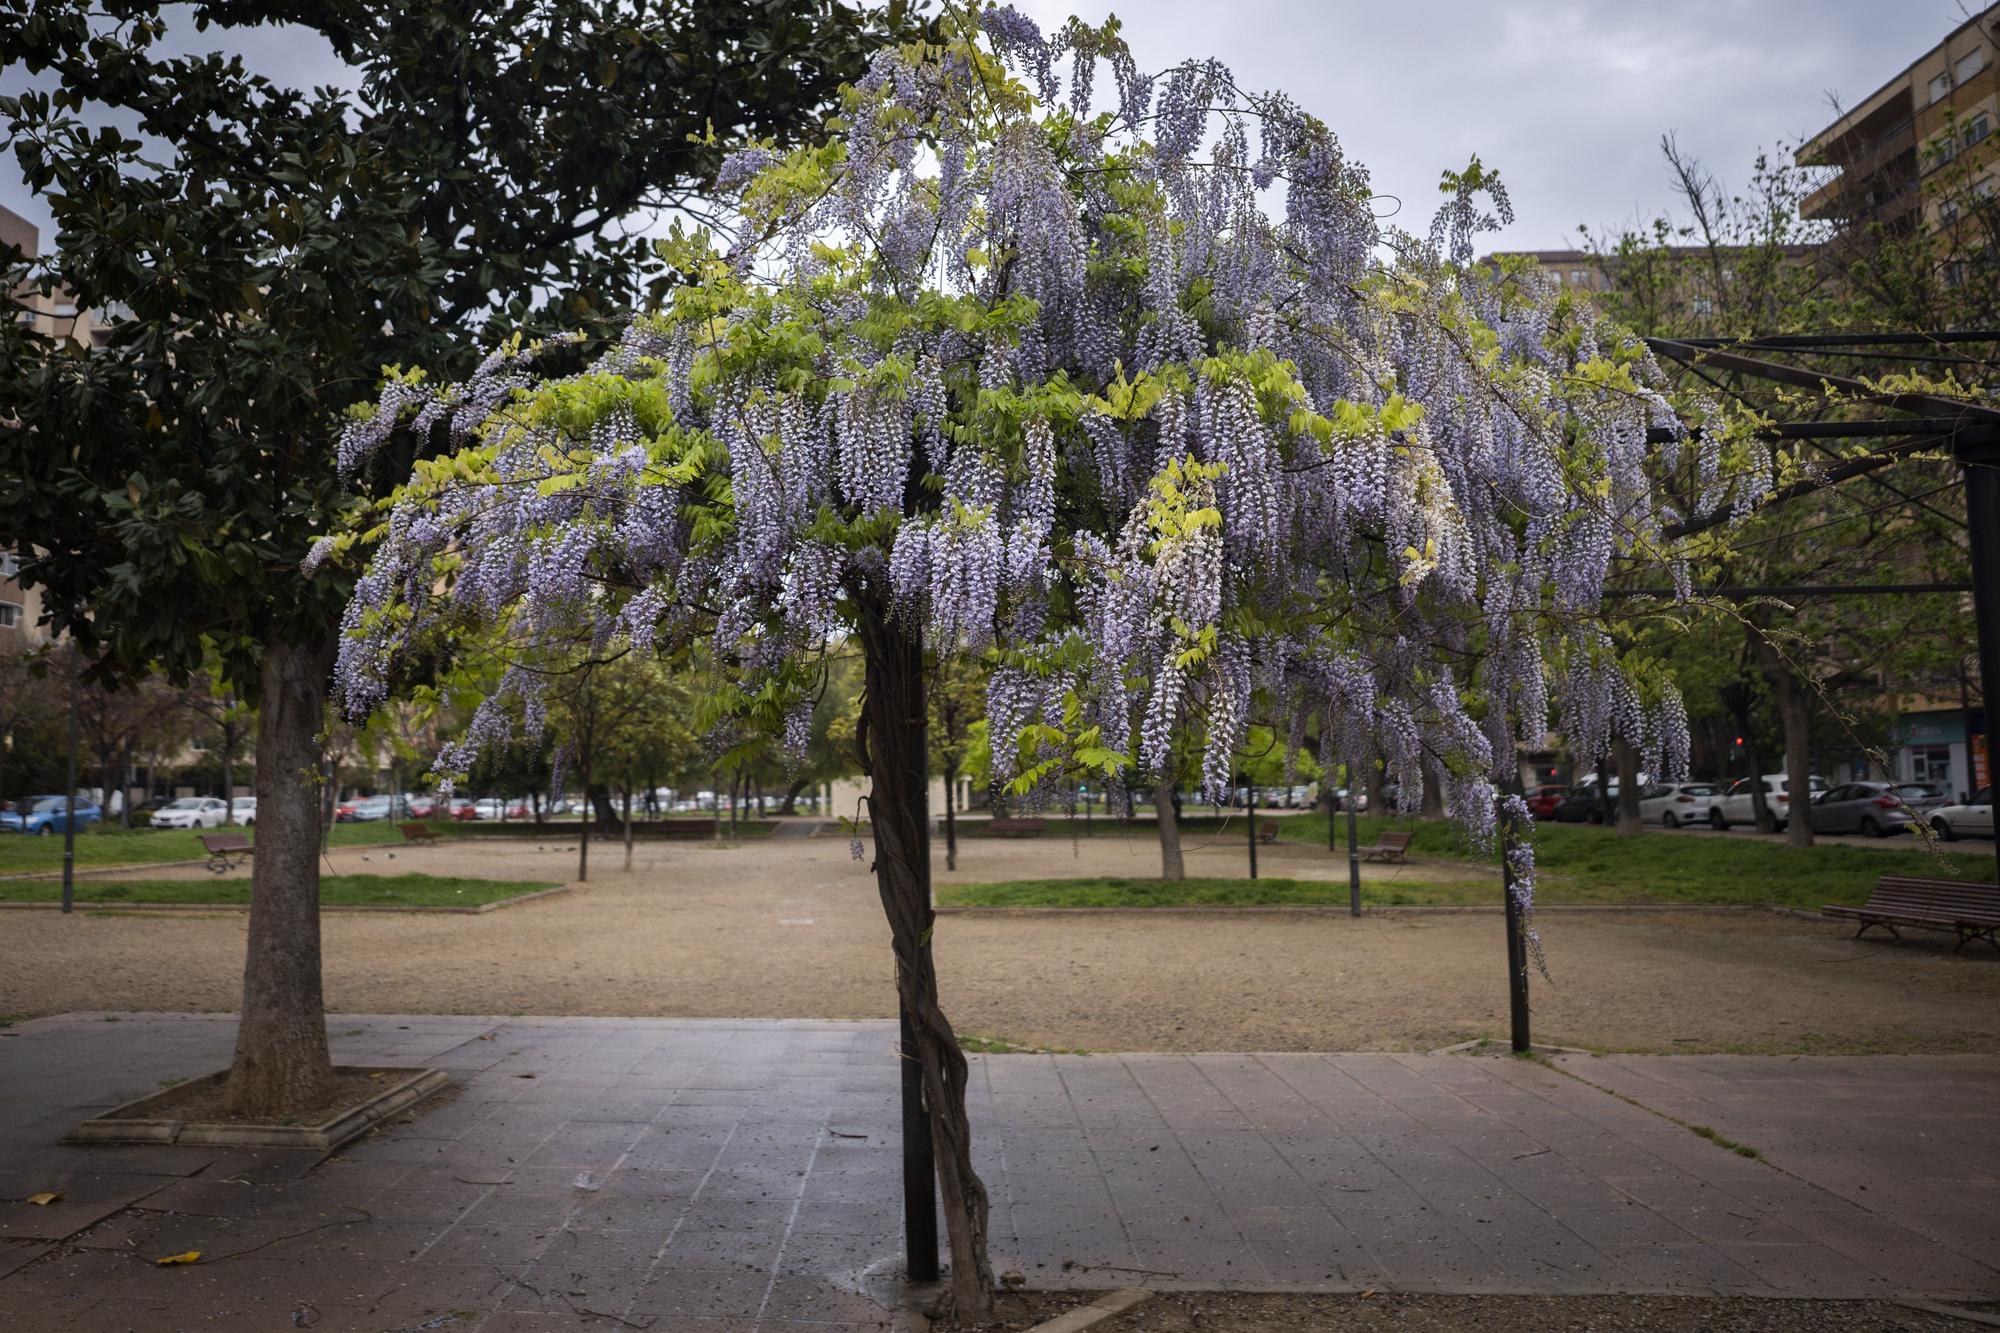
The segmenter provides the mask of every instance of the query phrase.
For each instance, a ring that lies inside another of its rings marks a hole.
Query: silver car
[[[1809,809],[1809,823],[1815,834],[1859,834],[1872,837],[1884,837],[1906,831],[1922,817],[1915,803],[1928,795],[1919,785],[1863,781],[1837,785],[1814,797]]]
[[[1929,821],[1932,828],[1941,839],[1948,841],[1964,836],[1972,835],[1990,837],[1994,836],[1992,789],[1987,787],[1980,789],[1964,802],[1938,808],[1931,813]]]

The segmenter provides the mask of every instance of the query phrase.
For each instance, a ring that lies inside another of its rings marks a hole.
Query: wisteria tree
[[[937,1000],[925,793],[927,671],[956,656],[984,658],[995,775],[1028,802],[1088,772],[1148,785],[1179,739],[1196,738],[1207,793],[1220,798],[1252,710],[1321,736],[1330,762],[1379,758],[1411,801],[1429,778],[1467,831],[1490,839],[1500,812],[1527,817],[1508,785],[1517,738],[1540,739],[1554,708],[1578,752],[1601,755],[1614,734],[1642,747],[1651,772],[1673,773],[1686,746],[1679,695],[1615,656],[1595,614],[1614,561],[1661,558],[1661,520],[1725,504],[1744,445],[1718,424],[1690,439],[1643,346],[1537,275],[1473,263],[1474,236],[1508,211],[1498,180],[1477,163],[1444,178],[1446,204],[1425,236],[1379,223],[1366,174],[1325,127],[1282,94],[1249,95],[1213,60],[1141,75],[1113,24],[1071,22],[1050,40],[1010,7],[948,12],[941,43],[887,49],[849,92],[836,138],[790,154],[750,147],[723,171],[737,214],[727,233],[682,236],[669,247],[686,285],[584,373],[544,377],[533,345],[508,344],[457,387],[394,378],[342,437],[343,463],[357,468],[400,428],[450,432],[458,452],[416,465],[359,581],[335,675],[346,710],[365,715],[431,638],[507,614],[531,632],[653,652],[704,636],[729,670],[731,720],[802,743],[829,645],[860,646],[867,670],[859,742],[871,779],[873,869],[892,933],[899,998],[916,1031],[961,1313],[990,1308],[986,1193],[971,1165],[964,1058]],[[486,704],[447,769],[506,736],[509,713],[542,685],[516,672]],[[1533,880],[1526,846],[1514,850],[1521,895]]]

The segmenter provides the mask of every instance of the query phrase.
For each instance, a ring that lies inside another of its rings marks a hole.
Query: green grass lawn
[[[552,887],[544,883],[407,874],[396,876],[324,876],[321,881],[322,903],[335,906],[374,906],[389,905],[471,907]],[[75,902],[85,906],[119,906],[149,904],[248,904],[250,889],[249,875],[238,873],[210,879],[113,881],[94,879],[75,880]],[[61,900],[58,882],[37,880],[0,883],[0,902],[53,902]]]
[[[1993,880],[1996,857],[1990,844],[1975,843],[1933,853],[1912,837],[1893,849],[1836,845],[1795,848],[1773,840],[1711,834],[1707,830],[1654,831],[1627,840],[1596,826],[1542,824],[1535,831],[1539,876],[1538,901],[1550,904],[1770,904],[1814,909],[1826,903],[1861,903],[1877,878],[1887,875]],[[1110,906],[1346,904],[1344,816],[1336,825],[1337,850],[1326,858],[1327,881],[1288,879],[1189,879],[1176,884],[1152,879],[1059,879],[939,886],[940,904],[1010,906]],[[1365,848],[1391,826],[1413,832],[1411,859],[1429,868],[1466,872],[1448,882],[1379,878],[1363,886],[1364,905],[1491,904],[1499,897],[1493,858],[1472,852],[1454,826],[1441,821],[1358,819],[1358,840]],[[1282,842],[1326,848],[1324,815],[1300,815],[1281,822]],[[1395,875],[1392,866],[1371,873]]]
[[[194,860],[205,857],[196,830],[123,829],[99,825],[80,830],[75,840],[76,865],[92,867]],[[36,871],[61,871],[64,839],[60,833],[44,836],[0,833],[0,875]],[[401,834],[393,823],[375,822],[338,824],[332,828],[331,845],[348,846],[403,842]],[[242,832],[254,843],[257,829],[200,830],[201,833]]]

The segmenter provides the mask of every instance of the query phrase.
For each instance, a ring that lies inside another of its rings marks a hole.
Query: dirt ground
[[[593,846],[591,882],[572,893],[478,916],[333,913],[324,918],[326,999],[339,1012],[849,1018],[893,1016],[887,933],[868,866],[851,860],[845,839],[835,835],[725,845],[643,842],[628,874],[616,846]],[[1505,962],[1498,914],[1383,912],[1355,921],[1341,915],[946,914],[936,929],[945,1007],[961,1031],[1033,1047],[1093,1050],[1421,1050],[1505,1032]],[[1553,980],[1533,983],[1537,1041],[1631,1051],[2000,1051],[2000,954],[1982,945],[1954,956],[1948,939],[1853,942],[1846,926],[1758,912],[1548,912],[1538,918]],[[13,911],[0,916],[0,1014],[35,1015],[81,1010],[230,1011],[239,999],[244,915]],[[551,882],[574,875],[574,840],[336,850],[340,873],[434,872]],[[1149,838],[1087,842],[966,840],[958,880],[1153,873],[1157,853]],[[1345,873],[1320,850],[1263,848],[1265,873],[1303,876]],[[1242,847],[1233,840],[1190,849],[1189,874],[1241,874]],[[1371,870],[1382,878],[1433,873],[1417,866]]]
[[[1284,1295],[1217,1292],[1155,1293],[1124,1313],[1094,1325],[1095,1333],[1255,1333],[1265,1330],[1395,1330],[1399,1333],[1453,1333],[1470,1328],[1505,1333],[1675,1333],[1688,1329],[1728,1330],[1732,1333],[1887,1333],[1891,1330],[1951,1333],[1973,1325],[1943,1311],[1879,1301],[1830,1301],[1701,1297],[1646,1294],[1607,1296],[1457,1296],[1398,1293]],[[1074,1293],[1023,1293],[1002,1297],[993,1324],[937,1323],[934,1333],[973,1333],[977,1330],[1022,1330],[1084,1302]]]

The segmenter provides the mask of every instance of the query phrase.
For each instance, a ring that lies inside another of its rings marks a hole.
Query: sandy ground
[[[353,1012],[853,1018],[893,1016],[888,941],[871,875],[837,835],[719,847],[698,843],[641,844],[629,874],[616,846],[593,847],[593,879],[574,893],[479,916],[330,913],[324,920],[326,995],[332,1009]],[[1039,1047],[1094,1050],[1424,1049],[1506,1032],[1504,950],[1498,914],[1214,915],[945,915],[936,931],[945,1007],[961,1031]],[[1548,913],[1539,918],[1554,981],[1534,983],[1536,1040],[1605,1049],[1655,1051],[2000,1051],[2000,955],[1983,944],[1954,956],[1949,941],[1852,942],[1845,926],[1761,913]],[[0,914],[0,1013],[34,1015],[80,1010],[232,1010],[239,994],[245,920],[241,914],[163,915],[25,912]],[[341,873],[425,871],[551,881],[574,875],[574,841],[335,851]],[[963,842],[958,880],[1154,872],[1156,848],[1141,840]],[[1339,876],[1345,866],[1308,847],[1263,848],[1266,873]],[[1244,849],[1233,839],[1190,849],[1190,874],[1240,874]],[[1415,867],[1374,870],[1381,878],[1465,874]]]

